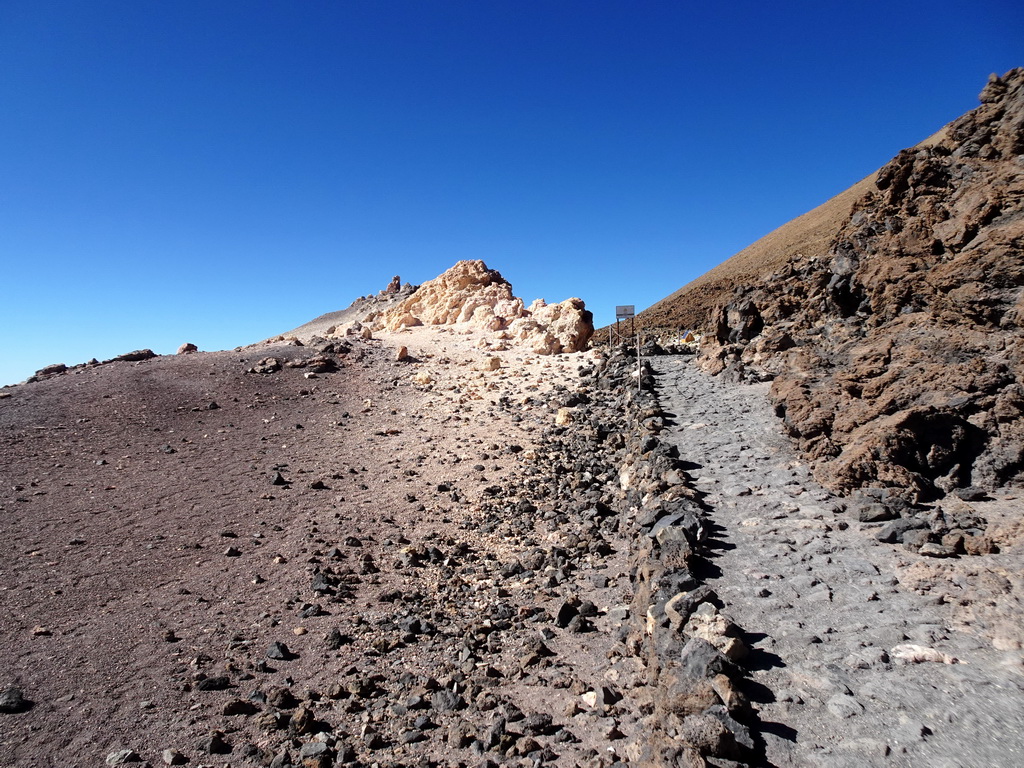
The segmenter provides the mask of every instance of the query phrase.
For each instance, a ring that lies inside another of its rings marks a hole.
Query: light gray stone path
[[[703,374],[685,357],[653,358],[661,404],[675,423],[662,437],[676,444],[683,459],[699,466],[689,470],[712,512],[715,546],[708,582],[717,592],[727,613],[746,631],[753,648],[752,696],[764,730],[766,758],[774,766],[986,766],[1024,766],[1024,682],[1019,651],[996,651],[986,639],[952,629],[950,605],[903,587],[895,575],[921,557],[875,540],[865,526],[846,517],[834,497],[815,483],[785,437],[767,401],[767,385],[737,385]],[[964,663],[902,661],[899,646],[919,645]]]

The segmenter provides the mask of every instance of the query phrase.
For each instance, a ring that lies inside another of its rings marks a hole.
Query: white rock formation
[[[444,325],[467,324],[472,327],[494,332],[506,332],[502,336],[539,354],[554,354],[584,350],[593,332],[592,316],[581,299],[573,298],[551,306],[542,299],[536,301],[527,309],[520,298],[513,296],[511,284],[497,271],[489,269],[482,260],[468,260],[459,262],[440,276],[423,284],[410,296],[385,312],[376,321],[378,328],[394,331],[421,325]]]
[[[534,301],[524,315],[509,325],[509,332],[514,340],[528,347],[536,354],[557,354],[561,352],[579,351],[585,348],[593,333],[592,316],[581,299],[571,298],[560,303],[548,305],[542,298]]]

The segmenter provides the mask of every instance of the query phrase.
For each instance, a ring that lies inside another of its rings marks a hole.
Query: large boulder
[[[525,345],[538,354],[557,354],[563,352],[574,352],[584,350],[594,332],[592,314],[586,309],[584,302],[578,298],[571,298],[556,304],[548,304],[541,298],[531,304],[525,316],[512,322],[509,327],[509,332],[515,340]]]

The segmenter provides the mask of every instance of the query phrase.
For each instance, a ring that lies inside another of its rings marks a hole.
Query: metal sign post
[[[642,385],[641,381],[642,373],[642,368],[640,348],[640,337],[635,327],[635,305],[616,305],[616,329],[618,329],[619,320],[630,319],[630,331],[635,335],[636,343],[638,367],[638,392],[642,392]]]

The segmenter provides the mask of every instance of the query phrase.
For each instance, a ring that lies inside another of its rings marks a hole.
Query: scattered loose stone
[[[230,687],[231,681],[228,676],[215,676],[201,679],[196,684],[196,689],[202,691],[215,691],[224,690]]]
[[[853,696],[845,694],[838,694],[831,697],[826,703],[827,709],[835,716],[841,718],[849,718],[860,714],[864,711],[864,707]]]
[[[163,762],[167,765],[183,765],[188,762],[188,758],[181,752],[175,749],[165,749],[161,754]]]
[[[908,663],[932,662],[946,664],[955,664],[960,663],[957,658],[939,651],[933,648],[912,644],[901,644],[893,648],[891,652],[892,658]]]
[[[121,749],[108,754],[105,761],[108,766],[121,765],[142,762],[140,755],[131,749]]]
[[[285,644],[278,641],[273,641],[268,647],[266,657],[275,660],[289,660],[295,657],[293,654]]]
[[[208,737],[203,740],[202,748],[204,752],[211,754],[228,754],[232,752],[232,746],[225,736],[224,732],[215,730],[210,733]]]

